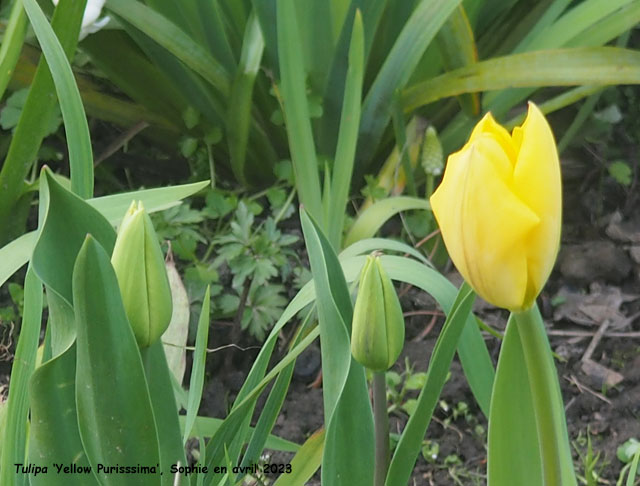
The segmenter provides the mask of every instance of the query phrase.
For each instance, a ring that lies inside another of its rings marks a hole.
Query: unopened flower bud
[[[169,325],[172,312],[171,292],[165,267],[163,255],[152,223],[141,202],[134,201],[127,212],[119,229],[111,261],[116,273],[126,313],[139,346],[146,347],[157,341]]]
[[[360,276],[359,288],[354,310],[352,327],[351,348],[352,354],[357,361],[366,367],[374,371],[386,371],[395,363],[403,347],[405,332],[402,310],[392,282],[383,268],[378,254],[374,253],[368,256]]]

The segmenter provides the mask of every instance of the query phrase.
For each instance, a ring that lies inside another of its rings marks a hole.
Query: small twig
[[[435,310],[419,310],[417,311],[408,311],[403,313],[404,318],[405,317],[416,316],[425,315],[438,316],[442,316],[445,314],[441,311]]]
[[[575,331],[553,330],[549,330],[548,334],[552,336],[586,338],[594,336],[596,332],[586,331]],[[636,331],[637,332],[605,332],[601,337],[608,338],[640,338],[640,332]]]
[[[119,150],[138,134],[149,126],[149,123],[145,121],[140,121],[114,139],[114,141],[109,144],[104,151],[95,158],[94,167],[97,167],[99,164]]]
[[[612,402],[602,394],[597,392],[593,390],[587,386],[579,382],[574,375],[570,375],[569,379],[566,375],[563,378],[576,386],[581,393],[585,391],[589,393],[610,405],[612,405]]]
[[[459,435],[459,439],[462,441],[464,437],[464,435],[461,430],[452,424],[446,424],[441,420],[435,416],[432,416],[432,420],[441,425],[445,430],[450,428],[451,429]]]
[[[440,229],[436,229],[423,238],[417,243],[413,246],[417,249],[428,241],[435,236],[440,233]]]
[[[437,321],[438,315],[433,315],[432,318],[429,323],[421,333],[412,340],[414,342],[419,342],[423,340],[430,332],[433,328],[435,324]]]
[[[609,327],[610,321],[606,318],[594,334],[592,339],[584,353],[580,361],[585,361],[591,358],[592,355],[603,336],[607,328]]]
[[[255,349],[261,349],[261,346],[257,346],[241,347],[236,344],[232,343],[229,344],[209,349],[208,347],[206,350],[207,353],[212,353],[220,351],[232,347],[244,352]],[[195,351],[195,346],[183,346],[177,345],[173,343],[163,342],[163,345],[167,346],[171,346],[189,351]]]

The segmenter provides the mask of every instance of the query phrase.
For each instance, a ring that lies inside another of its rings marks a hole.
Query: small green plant
[[[200,208],[184,204],[155,215],[155,222],[160,239],[171,240],[172,252],[185,263],[185,280],[192,300],[201,300],[205,287],[210,284],[214,315],[219,319],[231,318],[254,337],[263,341],[266,332],[280,316],[288,301],[287,286],[296,289],[307,279],[298,256],[292,247],[299,239],[297,235],[284,232],[279,228],[280,223],[293,214],[292,191],[288,195],[286,187],[273,186],[259,195],[239,197],[235,194],[216,189],[209,190],[205,197],[205,204]]]
[[[601,480],[601,475],[608,464],[607,460],[602,459],[600,451],[596,452],[593,447],[591,434],[588,429],[585,436],[580,432],[578,436],[572,443],[573,446],[578,455],[579,464],[576,468],[577,476],[580,483],[589,486],[596,486]]]
[[[640,459],[640,443],[636,438],[631,438],[618,447],[617,454],[618,459],[625,464],[620,473],[616,486],[622,486],[625,475],[626,475],[626,486],[634,486],[636,483],[637,470]]]

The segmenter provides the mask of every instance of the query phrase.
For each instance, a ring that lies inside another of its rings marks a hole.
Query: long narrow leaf
[[[343,226],[345,211],[355,159],[358,129],[359,128],[363,78],[364,74],[364,38],[362,18],[359,10],[355,16],[349,53],[349,66],[345,88],[345,95],[343,103],[332,181],[332,196],[330,203],[328,223],[328,237],[334,248],[339,248]]]
[[[211,57],[200,45],[195,42],[177,26],[149,7],[138,1],[132,2],[128,0],[108,0],[106,5],[114,13],[128,22],[179,58],[182,62],[199,74],[223,95],[228,95],[230,84],[229,75],[221,64]]]
[[[415,85],[404,92],[404,109],[408,111],[443,98],[464,93],[503,89],[513,87],[589,85],[630,84],[640,84],[640,52],[613,47],[561,49],[523,53],[489,60],[445,74],[434,79]]]
[[[22,0],[13,0],[11,11],[3,36],[3,40],[0,46],[0,99],[2,99],[7,86],[19,57],[26,32],[27,18],[22,5]]]
[[[390,108],[393,97],[397,90],[403,89],[421,58],[424,52],[440,28],[460,2],[460,0],[421,0],[400,34],[376,78],[364,101],[358,146],[358,167],[360,171],[366,167],[377,148],[384,130],[390,119]]]
[[[17,482],[14,473],[15,464],[23,463],[26,453],[29,407],[28,386],[29,380],[35,368],[36,357],[41,325],[43,299],[42,294],[42,284],[30,267],[25,278],[24,295],[24,315],[12,367],[9,385],[9,392],[6,405],[6,423],[2,437],[2,452],[0,466],[0,484],[11,486],[15,484],[27,484],[24,482]]]
[[[293,0],[277,0],[278,51],[280,64],[282,92],[284,103],[285,120],[288,136],[291,155],[295,173],[295,180],[301,202],[309,213],[316,218],[321,218],[322,210],[318,169],[308,105],[306,94],[304,66],[299,48],[300,35],[295,14],[295,6]]]
[[[68,148],[72,191],[85,199],[93,196],[93,158],[87,121],[78,89],[64,49],[40,8],[35,0],[23,0],[24,6],[30,21],[47,61],[55,86],[64,122]]]
[[[210,286],[207,286],[205,293],[198,323],[196,341],[196,348],[193,357],[193,367],[190,382],[186,419],[183,434],[183,443],[186,444],[195,420],[198,411],[203,390],[209,327],[210,321]]]
[[[426,376],[425,384],[418,397],[415,411],[410,417],[404,429],[390,464],[385,486],[400,486],[408,483],[426,431],[446,379],[461,334],[475,298],[475,294],[465,282],[461,287],[433,350]]]

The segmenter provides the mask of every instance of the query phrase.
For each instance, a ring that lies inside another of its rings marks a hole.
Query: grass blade
[[[193,366],[190,383],[187,408],[187,412],[183,434],[183,444],[186,444],[192,429],[199,407],[203,390],[209,327],[210,319],[210,286],[207,286],[205,293],[198,323],[196,341],[196,348],[193,357]]]

